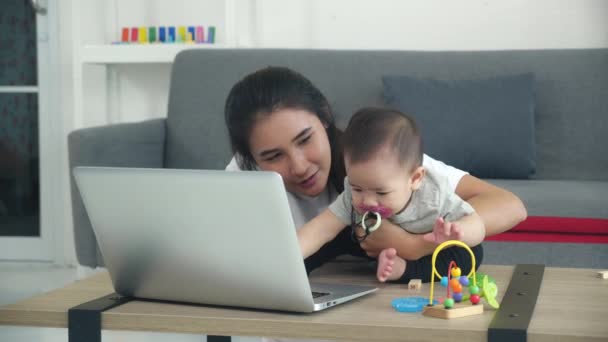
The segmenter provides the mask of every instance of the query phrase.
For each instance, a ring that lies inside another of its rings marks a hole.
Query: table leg
[[[101,313],[112,308],[127,303],[133,299],[129,297],[123,297],[115,293],[113,293],[103,297],[81,304],[68,310],[68,342],[101,342]]]
[[[105,311],[133,300],[131,297],[123,297],[115,293],[113,293],[103,297],[81,304],[68,310],[68,342],[101,342],[101,313]],[[231,336],[223,336],[207,335],[207,342],[231,342]]]
[[[512,278],[502,300],[500,306],[488,328],[488,342],[527,342],[527,329],[529,325],[539,293],[544,273],[545,265],[527,264],[519,264],[514,267]]]
[[[231,342],[231,337],[229,336],[220,336],[208,335],[207,338],[207,342]]]

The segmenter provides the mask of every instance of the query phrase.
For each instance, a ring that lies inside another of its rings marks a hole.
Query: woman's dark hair
[[[340,142],[342,132],[336,127],[334,118],[329,103],[320,90],[313,85],[311,81],[302,75],[290,69],[282,67],[267,67],[248,75],[234,85],[228,95],[225,106],[225,119],[231,142],[232,151],[235,155],[239,167],[244,170],[255,170],[257,166],[250,150],[249,139],[253,126],[261,116],[270,115],[279,110],[288,108],[305,110],[315,114],[326,128],[331,150],[331,167],[328,181],[338,192],[342,192],[345,173],[343,157]]]
[[[369,107],[360,109],[351,118],[343,134],[344,155],[353,163],[369,160],[373,154],[384,146],[390,146],[397,156],[399,163],[412,170],[422,165],[423,149],[421,135],[413,118],[405,114],[395,110],[384,108]]]

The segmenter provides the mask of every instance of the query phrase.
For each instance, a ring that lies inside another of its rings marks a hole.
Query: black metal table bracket
[[[529,264],[519,264],[515,266],[511,280],[500,305],[500,306],[488,328],[487,337],[488,342],[527,342],[527,330],[531,320],[539,293],[544,273],[545,265]]]
[[[105,311],[121,305],[133,300],[133,297],[123,297],[115,293],[110,294],[68,309],[68,342],[101,342],[101,314]],[[219,336],[207,335],[207,342],[231,342],[231,336]]]

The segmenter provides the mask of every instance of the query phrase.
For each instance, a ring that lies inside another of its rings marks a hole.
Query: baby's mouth
[[[378,213],[381,217],[386,218],[392,216],[392,210],[389,208],[381,206],[368,206],[362,205],[357,207],[357,208],[360,213],[364,213],[369,211]]]

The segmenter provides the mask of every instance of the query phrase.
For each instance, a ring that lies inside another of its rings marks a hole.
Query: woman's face
[[[249,144],[252,156],[261,170],[277,172],[281,175],[288,191],[308,196],[317,196],[324,190],[327,184],[331,165],[331,152],[329,140],[324,125],[316,115],[306,110],[286,108],[277,110],[269,115],[261,115],[254,125],[250,137]]]

